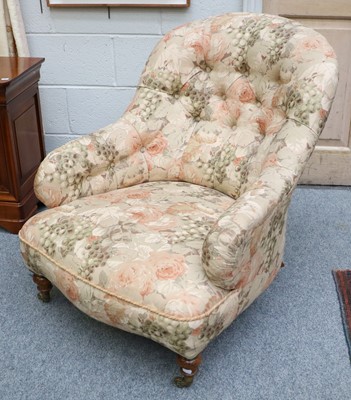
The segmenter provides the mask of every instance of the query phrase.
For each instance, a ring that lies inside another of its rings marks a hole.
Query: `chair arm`
[[[286,215],[292,192],[314,147],[319,136],[310,129],[289,119],[270,146],[270,152],[265,158],[262,170],[258,178],[246,192],[242,194],[228,210],[221,215],[209,232],[204,242],[202,256],[203,266],[208,276],[214,284],[222,288],[231,290],[243,287],[259,274],[267,274],[266,279],[277,271],[281,264],[284,245]]]
[[[39,200],[49,207],[53,207],[68,203],[76,199],[90,195],[102,193],[122,187],[133,185],[147,180],[148,174],[147,166],[143,154],[139,151],[142,146],[140,138],[134,127],[123,118],[116,122],[94,133],[69,142],[48,154],[38,169],[34,184],[35,193]]]

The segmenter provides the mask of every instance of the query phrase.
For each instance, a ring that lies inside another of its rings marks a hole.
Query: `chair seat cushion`
[[[217,287],[210,282],[203,269],[201,259],[203,241],[211,227],[220,215],[233,204],[234,199],[215,190],[183,182],[150,182],[131,187],[80,199],[63,206],[48,210],[36,215],[21,229],[20,236],[23,255],[31,271],[45,276],[56,286],[79,308],[89,315],[108,324],[149,337],[184,355],[193,355],[199,345],[204,347],[214,334],[223,329],[235,318],[237,307],[237,294]],[[220,323],[215,317],[212,322],[216,325],[207,336],[200,331],[206,319],[206,330],[212,313],[220,317]],[[230,304],[231,310],[225,324],[219,308]],[[180,329],[181,341],[171,329]],[[200,342],[196,343],[196,336],[202,336]],[[150,324],[145,324],[146,318],[150,318]],[[193,328],[188,326],[193,320]]]

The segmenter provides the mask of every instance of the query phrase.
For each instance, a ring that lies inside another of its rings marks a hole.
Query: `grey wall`
[[[170,29],[189,21],[227,12],[243,11],[243,0],[191,0],[191,7],[187,9],[129,9],[111,8],[111,18],[108,19],[107,8],[77,8],[55,9],[47,7],[43,0],[43,15],[41,13],[39,0],[20,0],[22,11],[32,57],[45,57],[46,60],[42,67],[40,89],[42,110],[47,152],[80,135],[89,133],[118,119],[131,100],[140,74],[151,50],[161,37]]]

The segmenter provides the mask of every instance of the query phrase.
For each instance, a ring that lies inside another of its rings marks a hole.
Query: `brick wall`
[[[30,49],[32,56],[45,57],[41,75],[40,90],[43,119],[47,152],[80,135],[89,133],[114,121],[120,117],[131,100],[141,72],[151,50],[164,34],[172,28],[189,21],[227,12],[237,12],[243,9],[243,0],[192,0],[190,9],[129,9],[111,8],[111,18],[108,19],[107,9],[102,7],[92,8],[74,8],[58,9],[48,8],[44,0],[42,14],[39,0],[20,0]]]

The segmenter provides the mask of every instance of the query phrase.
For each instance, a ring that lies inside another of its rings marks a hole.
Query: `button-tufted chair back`
[[[236,198],[257,178],[269,153],[270,146],[283,126],[290,120],[305,125],[315,132],[316,139],[323,125],[329,105],[334,93],[335,54],[322,35],[293,22],[280,17],[256,15],[229,14],[188,24],[174,30],[165,36],[152,52],[141,78],[138,91],[126,117],[140,133],[148,162],[148,180],[182,180],[214,188]]]
[[[256,182],[263,170],[270,166],[291,167],[298,177],[317,140],[326,119],[336,87],[337,65],[333,49],[320,34],[297,23],[277,16],[231,13],[181,26],[167,34],[154,49],[147,62],[134,99],[123,116],[116,122],[84,138],[68,143],[61,149],[53,151],[39,169],[35,183],[36,194],[43,203],[52,208],[78,198],[149,181],[178,180],[214,188],[236,199]]]

